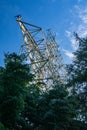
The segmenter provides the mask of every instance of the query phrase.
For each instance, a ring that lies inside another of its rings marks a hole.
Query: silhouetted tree
[[[78,118],[83,121],[86,121],[87,123],[87,38],[80,38],[76,33],[75,35],[76,39],[79,45],[79,46],[75,53],[74,52],[75,58],[73,62],[71,66],[70,64],[68,68],[69,75],[69,79],[68,86],[71,91],[72,94],[78,98],[78,104],[79,102],[78,110],[78,114],[77,118]]]
[[[28,83],[28,82],[32,80],[32,75],[30,73],[30,69],[28,65],[24,63],[24,59],[23,55],[20,55],[20,56],[14,53],[10,54],[6,54],[5,57],[5,67],[0,67],[0,120],[4,125],[5,126],[12,129],[13,127],[14,129],[17,120],[20,116],[20,114],[24,107],[25,92],[26,86]]]

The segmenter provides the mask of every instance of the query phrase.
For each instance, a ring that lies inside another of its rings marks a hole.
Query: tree
[[[75,53],[74,52],[75,58],[72,65],[69,65],[68,69],[69,75],[69,80],[68,85],[70,89],[70,86],[72,91],[71,92],[74,96],[78,97],[79,107],[78,105],[79,119],[87,122],[87,38],[80,38],[76,33],[75,35],[77,42],[78,40],[79,46]]]
[[[38,124],[39,116],[38,118],[37,107],[38,101],[40,94],[41,96],[41,91],[39,87],[35,84],[31,84],[33,85],[28,86],[26,90],[25,102],[25,106],[23,111],[22,111],[20,120],[18,122],[18,126],[22,126],[21,129],[22,130],[32,130],[36,128]],[[17,130],[19,130],[19,127],[17,127]]]
[[[24,56],[22,55],[18,55],[15,53],[11,53],[13,54],[5,54],[5,67],[0,67],[0,98],[1,96],[0,101],[0,120],[4,125],[5,126],[12,129],[13,128],[14,128],[18,118],[19,118],[22,110],[23,110],[24,106],[25,93],[26,87],[29,82],[30,81],[31,81],[33,76],[32,75],[31,73],[30,75],[30,70],[29,66],[25,63],[24,62]]]
[[[7,127],[6,129],[2,123],[1,122],[0,125],[0,130],[9,130]]]
[[[49,91],[42,94],[36,94],[39,96],[36,96],[38,98],[34,98],[36,97],[31,93],[28,97],[27,100],[28,106],[27,104],[26,111],[24,113],[26,112],[26,119],[28,119],[28,123],[29,121],[32,125],[33,123],[33,129],[38,130],[50,130],[48,129],[53,130],[53,129],[58,130],[67,130],[71,121],[71,119],[72,121],[74,116],[75,118],[75,114],[73,105],[71,104],[71,100],[68,96],[68,94],[63,85],[63,87],[58,86],[58,83],[57,86],[54,86],[55,88],[51,90],[49,90]],[[33,95],[33,99],[32,101],[32,97]]]
[[[49,130],[49,128],[53,130],[53,129],[58,130],[67,130],[69,126],[69,124],[73,119],[75,117],[75,113],[73,105],[71,104],[71,100],[68,96],[68,92],[65,90],[64,86],[58,86],[58,83],[55,87],[55,89],[49,91],[47,98],[48,109],[47,109],[43,119],[44,119],[44,126],[48,127],[48,130]]]

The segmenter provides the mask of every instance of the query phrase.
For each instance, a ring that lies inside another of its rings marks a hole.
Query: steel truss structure
[[[60,86],[61,85],[63,81],[64,83],[65,70],[64,66],[62,62],[61,54],[60,53],[58,44],[55,39],[55,37],[49,29],[46,33],[46,35],[43,31],[41,27],[38,27],[34,25],[27,23],[23,21],[22,20],[21,16],[17,16],[16,22],[17,21],[21,29],[23,35],[24,43],[26,44],[22,45],[22,51],[27,54],[26,55],[28,58],[27,62],[28,62],[31,67],[31,70],[32,72],[35,76],[35,82],[42,82],[46,85],[41,85],[43,86],[42,89],[47,90],[51,88],[55,84],[53,83],[58,82]]]

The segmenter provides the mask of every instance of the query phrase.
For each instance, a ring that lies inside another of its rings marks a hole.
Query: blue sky
[[[2,67],[3,63],[4,53],[9,52],[18,52],[23,41],[22,35],[19,27],[16,21],[14,16],[20,14],[23,16],[23,20],[30,23],[34,24],[41,27],[45,30],[49,29],[49,28],[53,29],[51,30],[56,33],[56,39],[58,43],[60,46],[60,50],[63,56],[63,59],[64,63],[70,63],[73,57],[72,52],[76,50],[78,46],[78,43],[76,43],[74,38],[73,36],[73,32],[77,32],[81,37],[83,37],[87,36],[87,30],[86,32],[87,26],[87,1],[85,0],[0,0],[0,64]]]

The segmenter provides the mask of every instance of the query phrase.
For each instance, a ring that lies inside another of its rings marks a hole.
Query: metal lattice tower
[[[22,21],[21,17],[19,15],[16,20],[18,22],[22,32],[24,41],[25,44],[21,47],[23,47],[24,54],[25,52],[28,58],[28,62],[31,66],[31,70],[34,75],[35,75],[35,82],[42,82],[46,84],[44,87],[44,90],[47,90],[52,87],[55,81],[56,81],[60,84],[62,83],[64,79],[65,73],[64,65],[62,64],[62,60],[61,55],[59,49],[59,47],[55,40],[55,38],[52,34],[50,30],[48,30],[46,34],[44,34],[42,28],[36,26]]]

